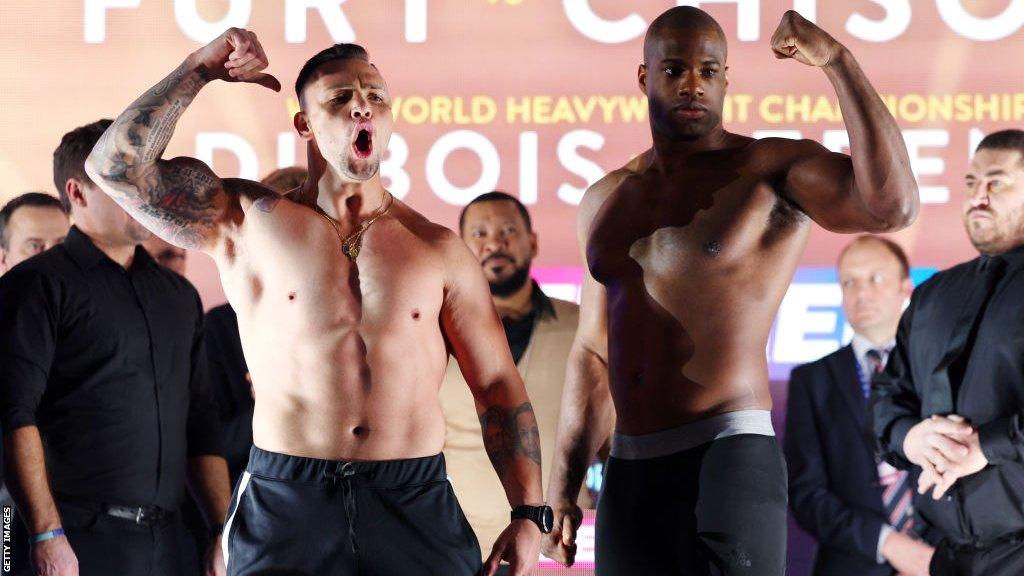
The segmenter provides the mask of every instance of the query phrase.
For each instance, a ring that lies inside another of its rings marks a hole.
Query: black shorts
[[[648,459],[610,458],[597,513],[596,538],[596,569],[599,576],[647,575],[672,576],[725,575],[782,576],[785,572],[787,512],[787,476],[781,452],[774,436],[741,434],[723,438],[672,454]]]
[[[479,546],[447,479],[443,456],[373,462],[329,461],[274,453],[252,447],[248,467],[235,488],[225,526],[223,542],[229,576],[306,576],[371,574],[380,576],[451,575],[476,575],[482,564]]]

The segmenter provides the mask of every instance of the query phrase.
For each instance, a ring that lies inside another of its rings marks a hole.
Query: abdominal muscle
[[[436,388],[444,369],[443,343],[441,357],[419,345],[399,347],[394,341],[416,342],[415,336],[375,338],[372,331],[360,331],[350,328],[316,336],[284,333],[277,326],[277,333],[271,330],[272,337],[244,345],[254,383],[255,407],[253,426],[254,443],[261,449],[293,455],[335,460],[384,460],[434,455],[442,450],[445,428]]]

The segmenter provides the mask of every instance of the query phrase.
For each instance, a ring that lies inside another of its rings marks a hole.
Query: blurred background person
[[[16,197],[7,202],[0,210],[0,275],[27,258],[40,253],[63,241],[70,226],[68,213],[58,198],[41,192],[29,192]]]
[[[874,378],[872,394],[873,430],[885,459],[899,469],[919,471],[917,514],[942,534],[930,566],[932,576],[963,575],[1007,576],[1024,574],[1024,319],[1021,312],[1024,290],[1024,130],[1005,130],[986,135],[977,147],[967,170],[962,215],[967,234],[979,257],[938,273],[916,289],[901,320],[894,350],[884,372]]]
[[[877,458],[866,420],[871,377],[881,371],[895,343],[896,330],[904,306],[912,291],[907,257],[898,244],[878,236],[861,236],[845,247],[839,256],[838,269],[844,313],[854,332],[851,343],[826,357],[794,369],[790,379],[784,448],[789,474],[790,507],[799,525],[818,540],[813,575],[888,576],[898,572],[910,575],[926,574],[932,548],[913,533],[913,479]]]
[[[553,452],[568,354],[574,338],[578,319],[578,305],[547,297],[530,275],[531,263],[538,253],[538,238],[526,208],[516,197],[497,191],[480,195],[463,208],[459,221],[459,233],[483,268],[514,359],[522,376],[536,416],[541,440],[542,470],[548,471]],[[493,473],[483,444],[479,419],[473,398],[456,362],[450,361],[442,384],[440,397],[447,427],[444,454],[448,473],[457,496],[483,550],[489,550],[509,521],[510,510],[506,504],[502,485]],[[581,508],[592,508],[587,492],[582,491]]]
[[[0,279],[0,414],[3,423],[7,481],[32,539],[31,559],[34,570],[48,576],[181,576],[196,573],[196,552],[177,513],[187,482],[203,505],[213,533],[219,533],[230,494],[215,407],[206,394],[202,353],[202,308],[198,293],[186,279],[158,265],[139,244],[151,235],[91,182],[84,172],[84,159],[112,121],[104,119],[66,133],[53,155],[54,181],[76,222],[63,244],[23,263]],[[224,574],[218,545],[209,554],[210,573]]]

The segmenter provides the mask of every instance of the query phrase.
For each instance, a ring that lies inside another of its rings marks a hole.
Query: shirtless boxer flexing
[[[899,128],[847,49],[799,14],[787,11],[771,42],[776,56],[823,68],[835,89],[850,133],[852,157],[830,152],[817,143],[773,138],[758,140],[726,132],[720,120],[727,83],[726,40],[718,23],[699,9],[678,6],[653,21],[644,41],[644,61],[638,72],[639,85],[648,97],[653,147],[590,187],[580,206],[578,231],[589,273],[585,279],[579,328],[570,363],[548,497],[555,510],[555,529],[544,541],[545,554],[569,565],[575,557],[574,532],[581,514],[574,504],[581,479],[614,414],[617,426],[597,516],[597,574],[719,574],[782,575],[785,561],[786,472],[772,429],[765,348],[769,331],[814,222],[835,232],[898,230],[913,221],[918,209],[918,193]]]
[[[190,158],[160,159],[178,119],[203,86],[214,80],[250,82],[280,90],[278,80],[263,72],[268,60],[254,33],[234,28],[189,56],[176,70],[130,105],[106,132],[86,162],[89,175],[141,223],[172,244],[208,252],[217,262],[228,298],[237,312],[242,341],[255,389],[254,443],[248,468],[235,490],[223,537],[230,575],[252,574],[281,569],[310,574],[476,574],[482,566],[478,544],[448,485],[441,454],[446,426],[437,398],[450,347],[475,397],[487,449],[517,516],[500,536],[486,565],[491,573],[504,557],[517,574],[526,574],[538,557],[541,516],[551,516],[543,501],[536,420],[510,354],[479,265],[457,235],[430,222],[388,193],[377,171],[392,131],[391,99],[384,80],[361,46],[339,44],[314,56],[301,70],[295,87],[302,107],[293,120],[309,151],[310,176],[303,187],[283,197],[256,182],[218,177],[203,162]]]

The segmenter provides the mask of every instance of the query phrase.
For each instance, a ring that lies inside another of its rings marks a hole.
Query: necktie
[[[897,532],[910,533],[913,523],[913,509],[912,505],[913,491],[910,485],[908,473],[894,468],[883,462],[879,467],[879,479],[883,489],[882,498],[885,512],[889,523]]]
[[[869,398],[872,378],[876,375],[884,371],[885,363],[883,359],[888,355],[889,350],[879,349],[870,349],[865,352],[865,357],[868,368],[867,374],[861,374],[861,381],[862,389],[865,399]],[[860,369],[858,364],[858,371]]]
[[[1006,270],[1006,260],[998,256],[990,257],[986,256],[980,260],[978,274],[951,335],[947,349],[934,375],[932,386],[935,395],[934,412],[940,414],[954,413],[957,393],[962,384],[966,369],[980,325],[991,296]]]
[[[882,500],[888,522],[897,532],[910,533],[913,525],[913,513],[912,502],[913,494],[907,471],[898,470],[884,462],[878,465],[879,480],[883,488]],[[884,370],[885,364],[883,360],[888,354],[889,350],[869,349],[865,354],[870,374],[865,378],[870,384],[870,379]]]

